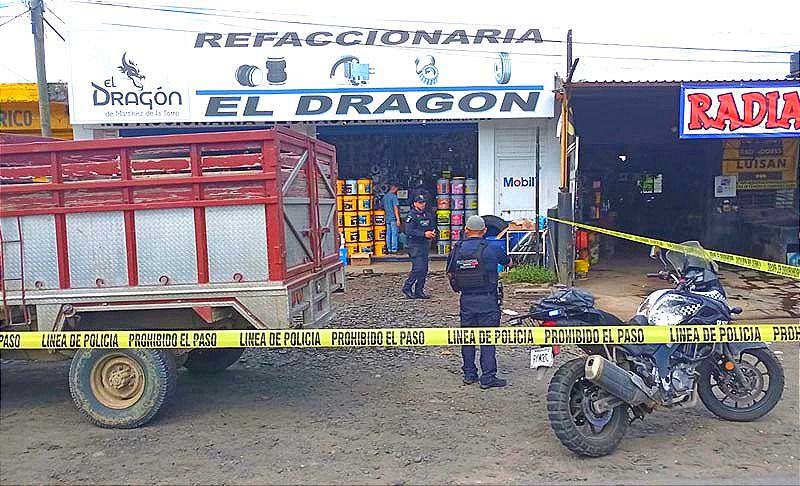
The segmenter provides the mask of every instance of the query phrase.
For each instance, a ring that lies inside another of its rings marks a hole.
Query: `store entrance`
[[[371,204],[372,215],[362,214],[361,222],[372,221],[372,242],[369,230],[363,229],[356,237],[356,230],[345,231],[348,227],[346,201],[342,201],[343,225],[348,252],[368,252],[375,256],[385,256],[386,252],[381,229],[383,198],[392,183],[397,183],[401,217],[405,218],[410,206],[409,199],[419,192],[426,195],[430,212],[437,217],[440,233],[433,252],[444,255],[449,252],[452,228],[463,224],[467,199],[477,209],[478,124],[474,123],[411,123],[405,124],[350,124],[339,126],[317,126],[317,138],[336,146],[339,178],[345,181],[354,181],[354,191],[365,186],[356,182],[369,180],[371,184],[371,198],[359,193],[356,204]],[[399,249],[403,248],[406,236],[401,233]],[[342,183],[344,190],[350,190],[351,184]],[[456,198],[451,209],[451,197]],[[358,208],[364,212],[366,205]],[[451,222],[451,216],[458,219]],[[467,189],[467,180],[471,183]]]

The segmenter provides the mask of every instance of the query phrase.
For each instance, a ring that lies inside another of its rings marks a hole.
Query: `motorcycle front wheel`
[[[583,456],[598,457],[607,455],[614,451],[625,434],[629,423],[626,405],[621,405],[599,416],[595,414],[590,406],[600,389],[585,378],[584,369],[585,358],[579,358],[570,361],[560,367],[556,372],[550,382],[546,398],[547,402],[548,418],[552,429],[562,444],[571,451]]]
[[[747,383],[743,385],[736,380],[734,372],[726,369],[723,357],[708,361],[701,367],[698,382],[698,393],[701,400],[708,410],[723,420],[743,422],[754,421],[770,412],[780,400],[784,387],[784,372],[781,364],[774,352],[768,348],[745,349],[735,360]]]

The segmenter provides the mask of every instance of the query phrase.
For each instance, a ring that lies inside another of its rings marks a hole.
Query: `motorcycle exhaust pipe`
[[[650,396],[643,388],[645,384],[638,385],[636,382],[637,377],[602,356],[596,355],[589,356],[585,364],[585,375],[586,379],[599,386],[618,398],[632,406],[635,406],[646,403],[651,406],[655,401]]]

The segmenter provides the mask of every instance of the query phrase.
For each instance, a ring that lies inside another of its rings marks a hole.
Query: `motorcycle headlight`
[[[656,301],[649,310],[647,316],[649,325],[676,325],[682,323],[689,317],[696,313],[703,304],[696,300],[677,294],[671,293],[663,296]]]

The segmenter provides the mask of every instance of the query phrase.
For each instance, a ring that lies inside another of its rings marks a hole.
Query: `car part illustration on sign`
[[[268,57],[266,62],[267,74],[267,80],[270,85],[279,85],[284,84],[287,80],[286,66],[287,66],[286,60],[282,57]]]
[[[266,80],[271,85],[282,85],[287,81],[286,64],[286,60],[282,57],[268,57],[266,63]],[[235,76],[240,85],[248,87],[254,87],[262,84],[264,77],[261,69],[254,65],[242,65],[237,68]]]
[[[254,87],[260,85],[263,79],[263,75],[261,71],[257,66],[251,65],[242,65],[238,67],[235,76],[240,85],[248,87]]]
[[[428,55],[416,57],[415,64],[416,72],[423,83],[427,85],[433,85],[438,81],[439,75],[439,71],[435,64],[435,57]]]
[[[497,83],[503,85],[509,82],[511,74],[510,54],[506,52],[500,52],[498,59],[495,60],[494,69],[495,79]]]
[[[348,55],[340,58],[332,65],[330,73],[330,78],[333,78],[336,74],[336,70],[340,65],[344,65],[343,72],[344,77],[348,82],[354,86],[357,86],[365,84],[369,81],[370,74],[374,74],[374,70],[369,64],[360,62],[358,57]]]
[[[121,65],[118,67],[119,71],[126,75],[133,85],[140,90],[144,89],[143,88],[142,80],[144,80],[145,76],[141,74],[137,65],[132,61],[126,59],[127,53],[126,51],[122,57]]]

